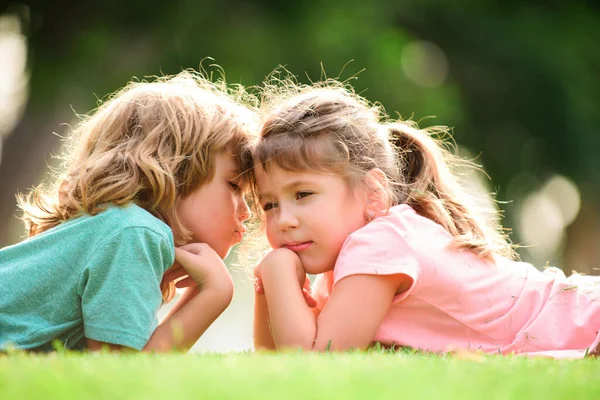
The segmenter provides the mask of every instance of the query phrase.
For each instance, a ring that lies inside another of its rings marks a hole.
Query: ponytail
[[[391,143],[397,149],[402,179],[397,186],[396,191],[397,203],[409,204],[420,215],[430,219],[444,227],[455,238],[452,247],[458,250],[471,250],[484,259],[492,261],[495,254],[515,258],[515,253],[497,222],[498,210],[493,210],[493,216],[486,218],[478,213],[474,205],[470,204],[474,196],[466,192],[449,166],[467,165],[473,169],[473,165],[454,155],[444,148],[444,143],[433,138],[432,135],[446,132],[445,128],[430,128],[430,130],[421,130],[414,128],[406,123],[396,122],[387,125]]]
[[[389,205],[408,204],[419,214],[443,226],[455,238],[451,245],[456,249],[472,251],[481,257],[492,261],[495,254],[514,258],[514,252],[498,222],[498,209],[493,207],[479,208],[475,198],[461,187],[458,174],[453,173],[456,167],[473,165],[452,154],[441,139],[447,132],[446,128],[430,128],[421,130],[412,122],[390,120],[380,104],[372,103],[356,94],[350,85],[330,79],[307,86],[298,84],[293,77],[281,79],[277,76],[273,85],[269,80],[262,89],[263,120],[260,138],[253,148],[256,163],[266,166],[273,163],[286,170],[295,171],[317,170],[342,175],[353,185],[364,183],[364,176],[375,167],[385,173],[388,184],[385,190]]]

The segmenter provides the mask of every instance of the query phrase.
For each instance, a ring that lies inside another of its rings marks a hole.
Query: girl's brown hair
[[[386,175],[389,206],[405,203],[411,206],[417,213],[438,223],[454,236],[453,248],[471,251],[492,262],[495,254],[515,258],[515,252],[498,222],[499,217],[497,208],[485,210],[477,209],[475,196],[461,186],[455,167],[475,166],[451,153],[442,139],[449,131],[444,127],[418,128],[415,122],[389,119],[380,105],[371,103],[354,93],[351,87],[334,80],[329,80],[309,85],[299,85],[292,79],[278,79],[263,85],[263,119],[259,140],[254,149],[255,162],[261,163],[266,171],[271,164],[290,171],[320,171],[338,174],[346,178],[351,185],[361,185],[367,172],[374,168],[380,168]]]
[[[134,81],[115,93],[89,116],[84,117],[68,138],[66,150],[62,157],[63,164],[62,171],[55,174],[49,185],[40,185],[25,196],[20,195],[18,201],[29,236],[41,233],[67,220],[85,214],[94,215],[105,209],[108,203],[121,205],[132,202],[148,211],[171,227],[177,245],[190,239],[190,233],[178,219],[175,211],[177,200],[212,178],[215,168],[215,154],[227,150],[235,155],[240,171],[246,171],[252,166],[248,147],[258,128],[252,99],[241,86],[229,87],[221,80],[214,82],[193,71],[183,71],[177,75],[160,77],[152,81]],[[174,286],[163,288],[163,296],[167,299],[174,295]]]

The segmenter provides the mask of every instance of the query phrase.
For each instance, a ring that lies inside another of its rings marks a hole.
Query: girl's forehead
[[[276,183],[282,180],[292,179],[299,176],[306,175],[310,175],[310,172],[300,171],[294,171],[285,169],[279,166],[275,163],[270,163],[266,166],[263,164],[256,164],[254,167],[254,173],[257,178],[257,181],[265,183],[268,182],[272,182]]]
[[[254,171],[259,192],[264,192],[279,191],[297,187],[303,185],[322,185],[333,179],[342,179],[335,174],[316,171],[294,171],[286,170],[274,164],[270,165],[265,169],[261,164],[254,166]]]

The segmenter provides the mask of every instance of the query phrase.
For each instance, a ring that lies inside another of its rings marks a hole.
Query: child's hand
[[[198,286],[201,288],[207,285],[219,284],[223,282],[231,283],[231,279],[223,261],[213,249],[208,245],[204,243],[191,243],[175,249],[175,262],[171,268],[166,272],[163,278],[165,280],[176,280],[184,276],[184,278],[176,282],[176,287],[180,288],[194,286]]]
[[[144,348],[147,351],[169,351],[173,349],[189,349],[212,323],[229,305],[233,297],[234,289],[232,280],[223,261],[211,247],[203,243],[193,243],[175,249],[175,263],[168,270],[163,277],[163,281],[177,281],[176,286],[180,287],[191,286],[183,293],[157,328]]]
[[[191,278],[190,278],[188,273],[176,260],[171,267],[165,272],[162,279],[164,283],[175,282],[175,286],[178,288],[193,287],[197,286],[196,282]]]
[[[302,292],[307,305],[309,308],[313,308],[317,306],[317,301],[312,297],[311,290],[310,281],[307,276],[303,268],[300,266],[297,270],[299,283],[302,287]],[[254,272],[255,277],[254,282],[255,290],[257,294],[264,294],[264,288],[262,282],[261,276],[261,272],[260,268],[262,264],[259,264],[255,267]]]

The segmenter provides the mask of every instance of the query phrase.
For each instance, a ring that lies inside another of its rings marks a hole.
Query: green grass
[[[112,399],[221,399],[225,398],[254,399],[364,399],[379,398],[402,399],[555,399],[600,399],[600,360],[591,359],[567,361],[518,357],[487,356],[472,360],[457,357],[401,352],[395,353],[374,352],[370,353],[324,354],[303,354],[299,353],[271,354],[186,355],[180,354],[157,355],[137,354],[62,354],[40,355],[14,354],[0,357],[0,399],[90,399],[101,398]]]

